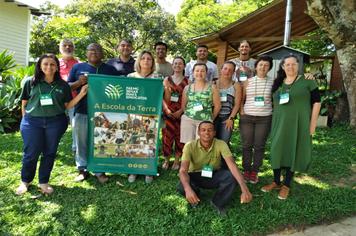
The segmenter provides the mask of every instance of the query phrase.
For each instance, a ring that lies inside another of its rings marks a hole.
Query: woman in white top
[[[273,59],[268,56],[262,56],[257,59],[255,64],[256,76],[253,77],[244,82],[243,87],[243,100],[240,115],[240,132],[243,150],[242,164],[244,171],[244,175],[245,181],[255,184],[258,182],[258,173],[263,161],[266,141],[271,128],[272,114],[272,92],[273,79],[267,76],[268,71],[273,67]]]
[[[149,51],[143,50],[139,55],[135,63],[135,68],[136,72],[131,73],[127,75],[127,77],[144,78],[156,78],[160,77],[157,73],[153,72],[155,71],[155,63],[154,58],[151,52]],[[130,183],[135,182],[137,175],[133,174],[129,174],[128,180]],[[149,175],[145,176],[145,182],[150,184],[153,180],[153,176],[147,176]]]

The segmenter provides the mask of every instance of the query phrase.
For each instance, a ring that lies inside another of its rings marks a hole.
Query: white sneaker
[[[131,174],[128,176],[128,182],[131,183],[135,182],[137,175]]]
[[[145,176],[145,183],[150,184],[153,182],[153,176]]]

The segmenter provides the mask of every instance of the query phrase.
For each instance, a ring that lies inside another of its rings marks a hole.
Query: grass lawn
[[[285,201],[277,200],[277,192],[265,193],[260,192],[260,187],[272,181],[272,173],[268,160],[265,160],[262,170],[259,185],[248,185],[255,198],[250,204],[241,205],[239,199],[240,191],[236,191],[234,199],[230,205],[227,217],[222,218],[210,207],[208,199],[213,192],[207,192],[202,204],[197,209],[190,209],[184,199],[176,194],[175,189],[178,180],[177,171],[160,171],[160,176],[150,185],[145,184],[142,177],[132,184],[128,184],[126,175],[111,175],[108,184],[100,185],[93,176],[86,181],[78,184],[72,181],[77,174],[70,146],[71,141],[69,131],[62,140],[51,179],[55,192],[50,196],[40,196],[37,187],[37,175],[35,182],[24,196],[19,197],[13,194],[20,181],[20,177],[22,141],[19,133],[0,135],[0,235],[158,235],[259,235],[278,231],[288,227],[301,228],[308,225],[331,221],[356,214],[356,135],[346,126],[338,126],[331,129],[318,129],[314,140],[313,161],[309,174],[297,174],[293,183],[290,197]],[[238,165],[241,166],[240,137],[236,131],[233,140],[233,151],[236,155]]]

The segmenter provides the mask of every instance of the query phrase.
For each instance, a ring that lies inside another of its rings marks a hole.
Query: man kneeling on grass
[[[198,131],[199,139],[189,142],[184,146],[181,166],[179,172],[180,182],[177,189],[179,193],[186,197],[187,201],[194,207],[200,202],[199,194],[200,190],[199,188],[212,189],[217,189],[217,190],[211,201],[212,206],[222,215],[226,215],[225,208],[232,196],[238,182],[242,192],[240,199],[241,203],[249,203],[252,199],[252,195],[247,187],[241,174],[237,167],[227,144],[221,140],[215,139],[215,133],[214,124],[209,121],[204,121],[199,124]],[[221,168],[221,157],[223,157],[228,166],[228,170]]]

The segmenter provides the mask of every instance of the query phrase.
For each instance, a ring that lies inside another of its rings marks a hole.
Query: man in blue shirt
[[[88,62],[75,64],[70,72],[68,79],[68,82],[73,90],[75,90],[79,93],[83,85],[87,84],[88,74],[96,74],[115,75],[119,75],[115,68],[109,65],[102,62],[103,56],[103,50],[101,46],[96,43],[91,43],[87,48],[87,52],[86,54]],[[87,123],[88,125],[87,106],[87,98],[86,96],[76,105],[75,109],[74,126],[73,126],[76,139],[76,156],[75,154],[76,165],[79,171],[79,175],[75,179],[75,181],[82,181],[88,178],[89,174],[87,170],[87,159],[88,155],[87,150],[88,146],[88,130]],[[103,173],[95,173],[97,178],[100,183],[104,183],[108,181],[108,177]]]
[[[112,65],[118,71],[118,75],[121,75],[126,76],[130,73],[134,72],[134,67],[135,61],[131,55],[132,53],[133,47],[132,49],[132,44],[129,40],[123,39],[123,41],[122,39],[117,47],[117,49],[119,53],[119,57],[117,58],[113,58],[108,61],[107,64]]]

